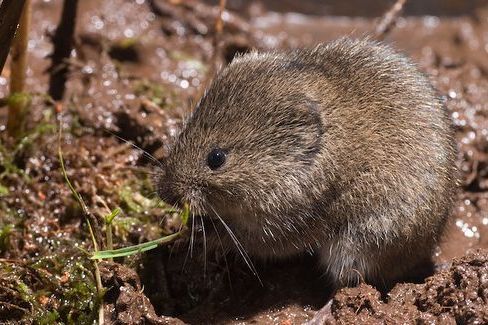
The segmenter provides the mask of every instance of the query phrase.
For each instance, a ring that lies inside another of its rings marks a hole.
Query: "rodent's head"
[[[263,218],[280,218],[279,214],[305,202],[308,193],[303,184],[309,183],[315,166],[315,157],[320,153],[323,128],[317,103],[303,89],[292,77],[287,75],[287,69],[274,54],[250,54],[236,60],[223,70],[212,84],[181,131],[164,163],[166,169],[156,183],[160,196],[169,203],[188,202],[195,213],[211,216],[219,216],[226,220],[252,228],[263,223]]]

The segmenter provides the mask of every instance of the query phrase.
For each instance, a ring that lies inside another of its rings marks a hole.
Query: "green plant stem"
[[[128,256],[147,251],[156,248],[159,244],[166,243],[170,242],[181,236],[183,232],[178,232],[171,235],[166,236],[155,240],[132,246],[122,248],[114,250],[108,250],[95,252],[90,258],[93,259],[107,259],[111,258]]]
[[[95,273],[96,287],[97,285],[98,298],[100,302],[100,306],[98,316],[99,316],[99,320],[98,324],[103,325],[104,323],[104,312],[103,314],[104,305],[103,301],[104,289],[101,279],[101,275],[100,270],[98,264],[101,260],[94,260],[93,262],[95,270],[94,275]],[[88,226],[93,244],[95,253],[99,252],[98,247],[90,221],[87,219]]]
[[[106,239],[107,249],[109,250],[113,250],[113,228],[112,223],[116,216],[120,213],[120,210],[121,209],[117,208],[110,212],[111,213],[105,217],[106,231]],[[110,261],[114,261],[111,257]]]
[[[98,253],[99,249],[97,241],[95,237],[93,229],[90,222],[90,213],[84,201],[81,196],[74,188],[71,182],[68,177],[65,166],[61,148],[61,141],[62,129],[60,124],[59,126],[58,153],[59,159],[62,173],[65,180],[73,195],[78,202],[82,210],[87,222],[90,234],[94,247],[95,254]],[[104,324],[104,316],[103,312],[104,306],[103,300],[104,290],[103,285],[101,280],[101,276],[98,264],[100,260],[93,260],[95,270],[94,274],[95,274],[96,283],[97,287],[98,297],[100,301],[99,316],[99,324],[102,325]]]
[[[113,237],[112,224],[110,223],[111,224],[107,224],[107,228],[106,235],[107,246],[108,250],[113,250]],[[112,259],[109,260],[112,261]]]

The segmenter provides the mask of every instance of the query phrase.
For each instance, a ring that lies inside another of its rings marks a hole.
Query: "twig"
[[[22,312],[24,314],[28,314],[29,312],[29,310],[11,303],[6,302],[2,301],[0,301],[0,306],[2,306],[2,310],[4,311],[7,309],[15,309]]]
[[[390,31],[393,26],[396,22],[398,18],[401,14],[404,6],[407,0],[397,0],[393,6],[384,14],[379,22],[376,26],[375,33],[375,38],[379,40],[383,40]]]
[[[25,0],[2,0],[0,7],[0,71],[0,75],[3,70],[4,65],[9,52],[10,45],[15,34],[22,11],[24,6]]]
[[[54,50],[52,56],[52,62],[50,68],[49,95],[55,100],[62,100],[65,90],[65,84],[67,80],[67,75],[69,71],[69,67],[68,60],[74,44],[74,33],[75,29],[78,0],[64,0],[61,19],[53,38]]]
[[[226,0],[220,0],[219,3],[219,13],[217,19],[216,18],[215,29],[217,34],[222,34],[223,28],[223,20],[222,16],[225,10],[226,4]]]
[[[207,4],[201,1],[187,0],[166,1],[158,0],[149,0],[148,3],[150,8],[155,15],[165,18],[166,17],[171,17],[181,22],[199,34],[206,35],[208,31],[211,27],[209,22],[213,21],[218,18],[219,12],[216,13],[215,6]],[[226,10],[226,16],[225,23],[229,30],[242,32],[245,33],[251,33],[253,29],[248,22],[237,14]]]
[[[27,51],[29,34],[31,10],[31,0],[26,0],[23,9],[18,30],[11,48],[11,64],[10,87],[10,96],[17,96],[19,100],[8,100],[9,105],[7,129],[9,135],[15,137],[19,136],[22,132],[26,111],[30,101],[29,99],[25,100],[21,98],[20,94],[24,93],[27,64]]]
[[[25,84],[27,57],[27,50],[29,34],[31,10],[31,0],[26,0],[20,19],[18,30],[11,48],[11,68],[10,89],[10,93],[19,93],[24,91]]]
[[[171,2],[163,1],[149,0],[148,5],[155,15],[162,17],[171,17],[177,20],[186,24],[190,28],[197,33],[205,36],[208,32],[208,28],[206,24],[196,15],[186,11],[184,7],[182,7],[182,3],[170,1]]]

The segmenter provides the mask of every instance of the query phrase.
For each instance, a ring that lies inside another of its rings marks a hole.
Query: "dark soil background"
[[[62,0],[34,0],[29,48],[28,92],[33,93],[26,137],[18,144],[6,136],[7,108],[0,106],[0,323],[39,324],[63,323],[90,324],[96,321],[101,302],[95,284],[94,267],[87,254],[93,247],[85,218],[63,178],[58,157],[58,122],[63,130],[61,145],[69,177],[98,221],[94,232],[104,234],[105,228],[101,218],[118,206],[123,212],[114,219],[114,243],[118,248],[158,238],[177,229],[175,213],[157,199],[150,180],[157,168],[143,153],[119,138],[129,141],[158,158],[164,157],[166,147],[208,82],[215,59],[221,66],[232,60],[233,55],[255,49],[264,50],[305,46],[347,35],[360,36],[372,34],[378,20],[391,5],[392,1],[258,1],[228,0],[220,56],[213,57],[214,25],[218,10],[215,1],[141,0],[79,1],[75,46],[67,63],[70,71],[63,101],[56,103],[47,97],[52,35],[60,19]],[[257,265],[262,285],[238,257],[207,254],[206,267],[196,252],[189,254],[184,240],[146,253],[98,265],[106,292],[103,298],[105,321],[116,324],[215,323],[297,324],[312,320],[316,323],[398,323],[487,324],[488,318],[488,6],[486,1],[411,0],[385,40],[411,57],[427,73],[445,100],[457,133],[461,184],[448,233],[435,255],[436,271],[432,276],[417,283],[401,283],[384,296],[365,284],[333,294],[312,257],[302,256],[292,260]],[[0,98],[8,96],[8,61],[0,80]],[[316,314],[331,299],[331,304]]]

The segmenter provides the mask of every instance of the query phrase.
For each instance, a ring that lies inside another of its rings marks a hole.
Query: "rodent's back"
[[[404,205],[392,198],[394,206],[407,205],[411,208],[431,205],[450,206],[444,203],[451,199],[451,195],[439,195],[439,190],[452,183],[455,173],[455,147],[451,123],[440,99],[426,77],[405,57],[394,52],[388,47],[371,41],[342,39],[333,43],[320,46],[306,53],[299,53],[296,58],[317,76],[316,85],[312,92],[321,100],[322,114],[325,131],[323,143],[339,171],[337,175],[339,184],[355,182],[358,196],[366,200],[370,194],[372,199],[389,199],[386,191],[395,189],[404,191]],[[408,221],[404,219],[404,228]]]
[[[337,248],[331,251],[365,251],[363,257],[349,262],[349,268],[362,269],[361,264],[367,264],[371,254],[380,257],[376,270],[371,267],[365,277],[391,279],[412,266],[400,264],[399,258],[414,263],[429,256],[440,237],[450,212],[455,189],[455,146],[451,124],[446,110],[426,77],[407,59],[386,46],[364,40],[354,41],[344,39],[295,56],[305,69],[312,69],[323,82],[317,82],[316,94],[328,94],[322,97],[323,119],[326,131],[323,144],[330,156],[322,160],[324,169],[330,170],[332,163],[336,178],[333,182],[339,194],[327,204],[328,218],[336,218],[338,237],[346,239],[331,244]],[[326,263],[337,267],[333,272],[340,273],[347,267],[343,254],[329,254],[326,249]],[[392,274],[382,275],[386,267]],[[349,274],[345,279],[356,276]]]
[[[344,38],[331,43],[319,45],[312,49],[297,50],[287,55],[278,54],[259,57],[244,57],[236,65],[243,65],[238,70],[250,76],[263,75],[257,79],[276,79],[266,81],[272,93],[278,94],[288,87],[297,89],[320,107],[323,128],[322,145],[324,154],[318,157],[327,173],[344,199],[329,218],[339,218],[338,222],[350,219],[346,214],[355,213],[361,219],[362,209],[371,210],[371,205],[378,204],[376,212],[384,213],[384,218],[378,218],[379,223],[385,223],[392,211],[402,214],[402,227],[411,231],[426,231],[435,232],[434,226],[439,224],[438,211],[450,207],[453,191],[455,148],[451,123],[440,99],[428,80],[409,59],[393,51],[390,47],[368,40],[353,40]],[[416,230],[420,225],[420,217],[427,226],[430,222],[433,227],[426,226]],[[322,186],[317,183],[303,186]],[[416,213],[424,209],[425,213]],[[378,223],[378,230],[383,227]]]

